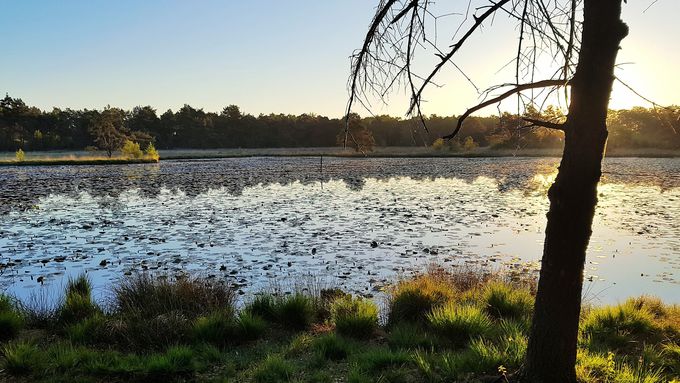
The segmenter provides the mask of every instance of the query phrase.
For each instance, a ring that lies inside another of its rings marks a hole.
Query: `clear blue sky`
[[[236,1],[106,0],[22,1],[0,0],[0,33],[3,37],[0,61],[0,91],[46,110],[54,107],[101,108],[108,104],[128,108],[138,105],[150,105],[162,112],[169,108],[175,110],[185,103],[210,111],[219,111],[227,104],[236,104],[249,113],[314,113],[332,116],[341,116],[347,100],[346,83],[349,71],[349,56],[361,43],[378,0],[258,0]],[[624,7],[624,17],[632,32],[624,41],[619,63],[630,62],[618,74],[641,92],[662,103],[680,105],[680,79],[677,72],[680,61],[680,22],[680,0],[660,0],[647,11],[642,12],[654,0],[631,0]],[[439,79],[447,87],[431,91],[424,112],[444,115],[459,114],[476,101],[476,93],[452,72]],[[488,28],[483,36],[488,44],[461,56],[460,64],[485,86],[494,84],[493,73],[505,63],[493,59],[505,44]],[[615,89],[612,107],[624,107],[645,103],[622,89]],[[389,107],[376,107],[376,112],[403,115],[405,104],[397,94]],[[493,107],[482,114],[494,113]]]

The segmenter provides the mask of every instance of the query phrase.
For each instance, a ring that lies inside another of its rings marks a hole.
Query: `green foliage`
[[[315,318],[315,314],[314,303],[310,297],[300,293],[296,293],[289,296],[286,296],[277,301],[276,308],[277,319],[280,323],[288,328],[299,330],[304,329],[311,325]]]
[[[331,360],[341,360],[346,358],[350,351],[351,346],[345,339],[335,334],[328,334],[318,337],[313,343],[313,347],[323,358]]]
[[[149,142],[144,152],[144,156],[148,158],[150,158],[158,160],[160,156],[158,152],[152,142]]]
[[[340,334],[360,338],[367,338],[371,336],[378,326],[378,308],[373,302],[359,298],[354,298],[349,295],[334,301],[331,307],[331,316],[337,330]]]
[[[194,353],[191,348],[184,346],[175,346],[170,348],[163,354],[151,355],[146,363],[146,370],[152,378],[166,378],[179,373],[184,373],[191,372],[194,368]]]
[[[472,338],[488,334],[492,328],[492,322],[482,309],[471,305],[459,305],[451,302],[443,306],[434,308],[428,316],[429,323],[433,330],[440,335],[450,341],[457,344],[466,342]]]
[[[474,141],[473,137],[469,136],[467,136],[464,140],[462,146],[463,150],[468,151],[470,151],[475,149],[480,146]]]
[[[485,286],[483,294],[483,301],[486,305],[485,310],[491,316],[497,318],[517,318],[530,315],[533,308],[533,298],[531,294],[528,290],[522,288],[514,287],[506,283],[500,282],[492,282]]]
[[[432,144],[432,148],[435,150],[439,151],[443,149],[445,147],[446,143],[443,138],[437,138]]]
[[[126,139],[123,144],[122,149],[121,147],[121,152],[124,157],[138,159],[143,157],[143,153],[140,147],[139,143],[134,142]]]
[[[389,299],[389,323],[394,324],[404,321],[422,321],[433,308],[443,305],[454,298],[455,294],[452,286],[445,281],[429,275],[422,275],[410,280],[402,281],[390,292]]]
[[[92,290],[91,283],[87,277],[83,274],[82,274],[75,278],[69,278],[67,283],[66,294],[76,294],[84,296],[91,296]]]
[[[12,311],[15,307],[15,305],[13,301],[9,296],[2,294],[0,294],[0,312]]]
[[[255,369],[252,376],[255,382],[260,383],[266,383],[289,382],[295,371],[294,366],[279,356],[270,355],[259,365]]]
[[[15,153],[15,157],[16,161],[21,162],[23,162],[25,159],[25,153],[22,149],[18,149]]]

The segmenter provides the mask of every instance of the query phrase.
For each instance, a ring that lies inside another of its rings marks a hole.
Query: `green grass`
[[[402,281],[389,293],[389,324],[395,324],[404,321],[424,321],[433,308],[441,306],[455,298],[455,292],[452,285],[441,279],[428,275],[423,275],[410,280]]]
[[[452,302],[444,306],[433,309],[428,316],[429,325],[435,332],[447,340],[455,344],[461,344],[466,342],[475,337],[489,335],[492,329],[493,324],[491,320],[483,310],[478,307],[470,305],[460,305]]]
[[[88,315],[77,315],[91,294],[90,285],[79,278],[68,284],[65,294],[84,298],[73,303],[64,298],[58,312],[63,314],[65,305],[73,314],[73,320],[37,327],[28,320],[16,331],[14,339],[0,342],[0,381],[71,382],[131,381],[136,382],[356,382],[403,382],[424,383],[458,381],[502,381],[502,370],[512,375],[520,369],[525,356],[529,329],[528,292],[513,284],[502,284],[494,276],[447,275],[441,273],[416,282],[401,281],[401,291],[422,287],[435,303],[423,319],[398,321],[383,326],[377,324],[377,311],[374,304],[336,291],[328,296],[294,294],[253,300],[241,309],[235,308],[233,296],[214,282],[198,280],[136,280],[117,296],[112,294],[113,304]],[[585,309],[581,325],[577,372],[581,383],[646,382],[667,382],[680,378],[680,308],[649,297],[640,297],[616,306]],[[0,313],[25,314],[12,299],[0,296]],[[202,302],[198,312],[193,311],[196,300]],[[327,307],[328,316],[320,314],[321,307]]]
[[[270,383],[287,382],[291,381],[292,376],[296,370],[293,365],[279,356],[272,355],[268,357],[255,367],[253,374],[253,380],[258,383]]]
[[[277,300],[276,305],[276,315],[277,321],[286,327],[296,330],[302,330],[310,326],[315,319],[315,306],[311,297],[300,293],[296,293]]]
[[[490,282],[484,289],[482,299],[485,305],[485,311],[491,316],[495,318],[517,318],[530,315],[533,308],[534,298],[528,290],[521,288],[517,288],[503,282]]]
[[[331,306],[331,317],[338,333],[357,338],[368,338],[374,333],[378,326],[378,308],[373,302],[359,298],[354,298],[350,296],[345,296],[334,301]]]
[[[319,337],[313,342],[313,347],[323,358],[333,360],[341,360],[347,358],[350,352],[351,344],[343,338],[334,334],[328,334]]]

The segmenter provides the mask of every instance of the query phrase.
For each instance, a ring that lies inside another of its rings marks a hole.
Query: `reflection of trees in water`
[[[116,197],[123,191],[137,188],[144,197],[156,197],[162,188],[181,190],[189,196],[195,196],[210,189],[224,188],[233,195],[241,195],[245,188],[278,184],[285,186],[297,181],[306,186],[334,180],[342,180],[350,190],[358,191],[363,188],[367,178],[382,181],[403,177],[419,181],[431,181],[437,178],[456,178],[470,183],[481,177],[497,180],[499,193],[514,190],[536,190],[535,176],[554,174],[557,164],[553,158],[366,158],[360,159],[326,158],[321,172],[319,159],[306,157],[290,158],[238,158],[217,160],[165,161],[159,164],[118,165],[85,167],[79,166],[0,168],[0,190],[1,212],[33,206],[39,198],[54,194],[76,195],[84,191],[96,197],[111,196]],[[680,159],[632,159],[610,159],[604,163],[604,182],[615,183],[650,184],[664,189],[680,186]],[[106,204],[116,204],[109,199]]]

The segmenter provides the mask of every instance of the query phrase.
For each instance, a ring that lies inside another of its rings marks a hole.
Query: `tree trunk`
[[[620,20],[621,0],[585,0],[581,49],[577,66],[571,86],[571,101],[565,128],[565,146],[557,177],[549,191],[550,209],[547,215],[546,235],[535,307],[523,376],[524,380],[531,382],[576,382],[575,367],[584,265],[588,243],[592,232],[591,227],[597,201],[597,187],[601,174],[601,165],[607,137],[606,120],[609,99],[614,78],[613,71],[620,42],[628,33],[627,26]]]

